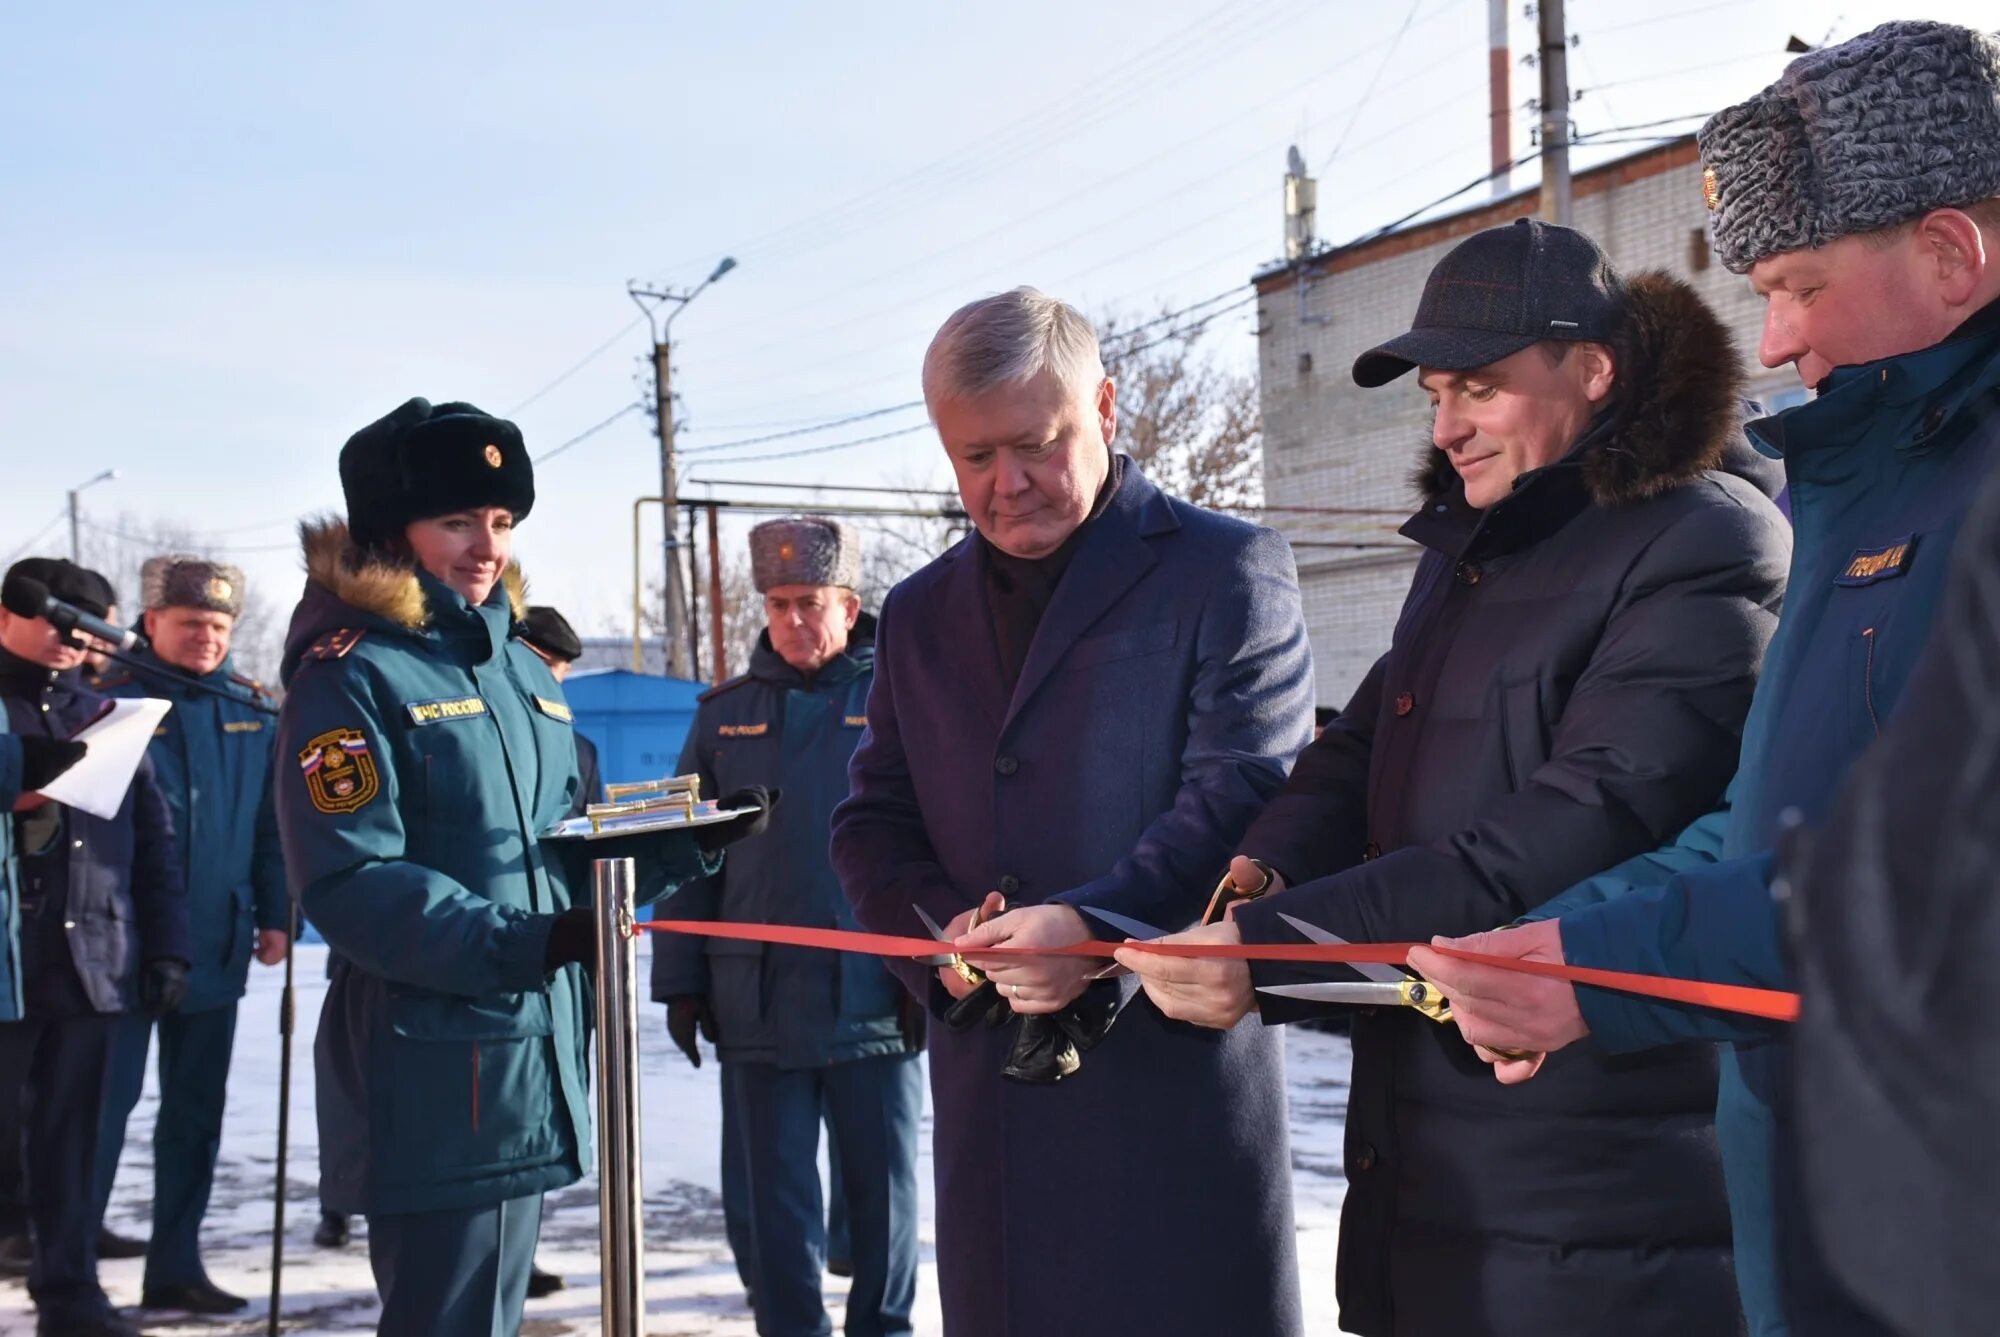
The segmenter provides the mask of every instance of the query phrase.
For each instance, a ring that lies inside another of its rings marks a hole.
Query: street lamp
[[[115,468],[106,470],[68,491],[68,502],[71,556],[72,562],[80,562],[79,517],[78,498],[81,492],[98,483],[118,479],[118,472]]]
[[[676,525],[678,495],[676,482],[669,332],[673,320],[703,291],[735,268],[738,262],[726,255],[703,282],[687,292],[644,288],[628,282],[628,294],[646,317],[653,344],[656,425],[660,443],[661,495],[664,500],[664,630],[666,668],[671,675],[691,679],[697,671],[683,621],[687,608],[681,582]],[[662,323],[655,321],[661,306],[673,305]]]

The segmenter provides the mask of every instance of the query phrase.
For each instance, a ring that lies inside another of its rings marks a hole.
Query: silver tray
[[[572,817],[559,822],[540,833],[540,839],[596,841],[629,835],[718,824],[758,810],[754,808],[721,809],[712,801],[698,803],[692,818],[679,811],[656,812],[600,819],[601,824],[594,827],[590,817]]]

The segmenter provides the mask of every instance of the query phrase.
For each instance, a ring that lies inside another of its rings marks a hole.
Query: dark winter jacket
[[[942,925],[996,889],[1014,903],[1098,905],[1162,926],[1192,924],[1247,822],[1282,782],[1286,762],[1309,737],[1311,669],[1292,558],[1280,536],[1167,498],[1129,461],[1105,511],[1080,530],[1074,556],[1041,619],[1014,691],[1005,690],[985,594],[985,542],[975,535],[893,589],[882,608],[867,728],[852,760],[852,796],[835,811],[832,860],[860,924],[871,931],[921,935],[920,904]],[[1156,1337],[1288,1337],[1300,1330],[1282,1056],[1276,1033],[1249,1026],[1225,1033],[1168,1022],[1141,997],[1061,1085],[1032,1087],[1001,1078],[1014,1029],[931,1027],[939,1280],[945,1330],[956,1337],[1147,1333]],[[933,1006],[946,997],[930,969],[904,962],[896,969]]]
[[[20,944],[20,923],[16,889],[18,873],[14,856],[14,825],[10,815],[0,815],[0,1023],[21,1020],[23,1013]],[[10,814],[14,803],[22,793],[23,759],[19,737],[9,732],[0,732],[0,814]]]
[[[1284,874],[1290,888],[1236,914],[1246,941],[1296,941],[1276,914],[1286,911],[1355,941],[1423,940],[1504,925],[1587,874],[1656,845],[1716,802],[1734,767],[1744,719],[1781,598],[1790,535],[1769,498],[1719,466],[1737,424],[1738,365],[1726,330],[1685,284],[1656,274],[1633,280],[1634,324],[1617,361],[1622,389],[1564,460],[1520,477],[1508,498],[1475,512],[1441,452],[1429,452],[1424,506],[1402,532],[1425,546],[1390,647],[1240,845]],[[1457,1033],[1404,1008],[1356,1014],[1338,1284],[1343,1326],[1362,1335],[1724,1334],[1737,1328],[1726,1210],[1712,1122],[1715,1054],[1695,1044],[1632,1062],[1577,1047],[1553,1057],[1533,1083],[1503,1088]],[[1308,1007],[1266,997],[1267,1023],[1309,1014]],[[1259,983],[1286,976],[1282,968],[1252,967]]]
[[[517,569],[477,608],[424,572],[363,557],[336,524],[306,527],[307,589],[293,616],[282,671],[288,689],[279,723],[277,809],[290,887],[337,957],[315,1042],[323,1205],[372,1215],[483,1206],[575,1183],[590,1158],[584,984],[575,965],[550,973],[544,966],[553,919],[588,895],[588,874],[575,843],[543,843],[538,835],[568,814],[578,781],[570,711],[544,662],[510,633],[524,603]],[[640,871],[652,892],[702,871],[684,835]]]
[[[1770,888],[1771,853],[1783,814],[1795,810],[1809,825],[1821,822],[1850,763],[1876,738],[1903,700],[1917,656],[1930,636],[1953,542],[1982,481],[2000,459],[2000,303],[1993,303],[1937,346],[1862,366],[1835,369],[1813,401],[1751,426],[1753,440],[1785,461],[1797,538],[1785,609],[1745,731],[1740,766],[1725,802],[1668,845],[1584,883],[1540,911],[1561,918],[1565,956],[1574,964],[1779,988],[1793,985]],[[1626,1052],[1696,1037],[1736,1041],[1725,1053],[1717,1120],[1728,1172],[1740,1286],[1757,1337],[1779,1337],[1788,1330],[1779,1284],[1773,1193],[1774,1105],[1788,1077],[1782,1028],[1774,1023],[1584,988],[1578,998],[1598,1047]]]
[[[700,775],[704,795],[722,795],[751,784],[783,791],[766,832],[732,846],[726,868],[675,893],[668,910],[675,917],[842,928],[857,927],[827,855],[832,812],[848,792],[848,763],[864,728],[874,660],[874,617],[864,615],[845,652],[808,681],[761,637],[747,673],[703,693],[678,769]],[[795,1069],[907,1051],[899,1016],[908,996],[880,960],[867,956],[668,935],[654,945],[652,985],[656,1001],[704,995],[715,1011],[717,1056]]]
[[[1822,831],[1805,841],[1789,872],[1803,1012],[1796,1032],[1796,1077],[1781,1155],[1795,1156],[1800,1211],[1789,1224],[1824,1260],[1817,1270],[1899,1334],[1968,1333],[1992,1328],[1994,1299],[1991,1224],[2000,1195],[2000,1163],[1990,1144],[2000,1120],[2000,1041],[1990,1016],[1995,963],[2000,961],[2000,536],[2000,468],[1994,468],[1955,546],[1950,577],[1927,644],[1911,672],[1905,705],[1851,772]],[[1793,1288],[1794,1307],[1816,1303]],[[1800,1332],[1818,1331],[1798,1314]]]
[[[271,767],[277,720],[251,702],[271,702],[259,684],[224,665],[201,680],[208,686],[233,693],[230,700],[200,689],[147,653],[136,668],[116,667],[100,681],[107,696],[152,697],[173,701],[147,752],[172,818],[183,879],[187,888],[191,970],[182,1011],[192,1012],[228,1005],[243,997],[257,930],[286,930],[286,892],[271,787]]]
[[[119,811],[109,820],[60,804],[47,805],[40,821],[24,824],[20,814],[0,817],[15,826],[19,905],[61,904],[62,915],[40,915],[22,926],[24,984],[33,1013],[37,970],[73,967],[89,1009],[104,1014],[138,1009],[137,978],[147,961],[189,958],[186,898],[175,848],[172,821],[148,759],[142,758]],[[4,702],[7,731],[68,737],[91,723],[106,706],[106,699],[82,685],[79,670],[51,671],[0,650],[0,702]],[[36,830],[37,847],[18,837],[26,829]]]

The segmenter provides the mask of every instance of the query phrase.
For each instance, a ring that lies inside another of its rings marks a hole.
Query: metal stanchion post
[[[637,1000],[634,989],[637,965],[637,931],[634,925],[635,864],[632,858],[599,858],[593,864],[597,951],[598,1158],[600,1183],[601,1312],[604,1337],[642,1337],[645,1330],[643,1224],[639,1122]]]

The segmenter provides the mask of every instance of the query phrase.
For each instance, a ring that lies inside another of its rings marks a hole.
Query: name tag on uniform
[[[223,727],[225,733],[233,734],[261,732],[265,726],[263,720],[249,720],[245,721],[225,721]]]
[[[859,715],[846,715],[843,720],[844,726],[852,728],[865,727],[868,723],[866,714]]]
[[[421,725],[480,716],[487,714],[487,704],[478,695],[459,698],[407,703],[406,708],[413,725]]]
[[[1902,537],[1891,544],[1880,548],[1856,550],[1835,582],[1839,586],[1855,587],[1863,586],[1904,575],[1913,554],[1915,535]]]
[[[573,723],[573,715],[571,709],[563,703],[538,696],[534,696],[534,703],[541,712],[553,718],[566,723]]]
[[[770,727],[768,722],[753,724],[723,724],[718,727],[718,737],[760,737],[766,734]]]

